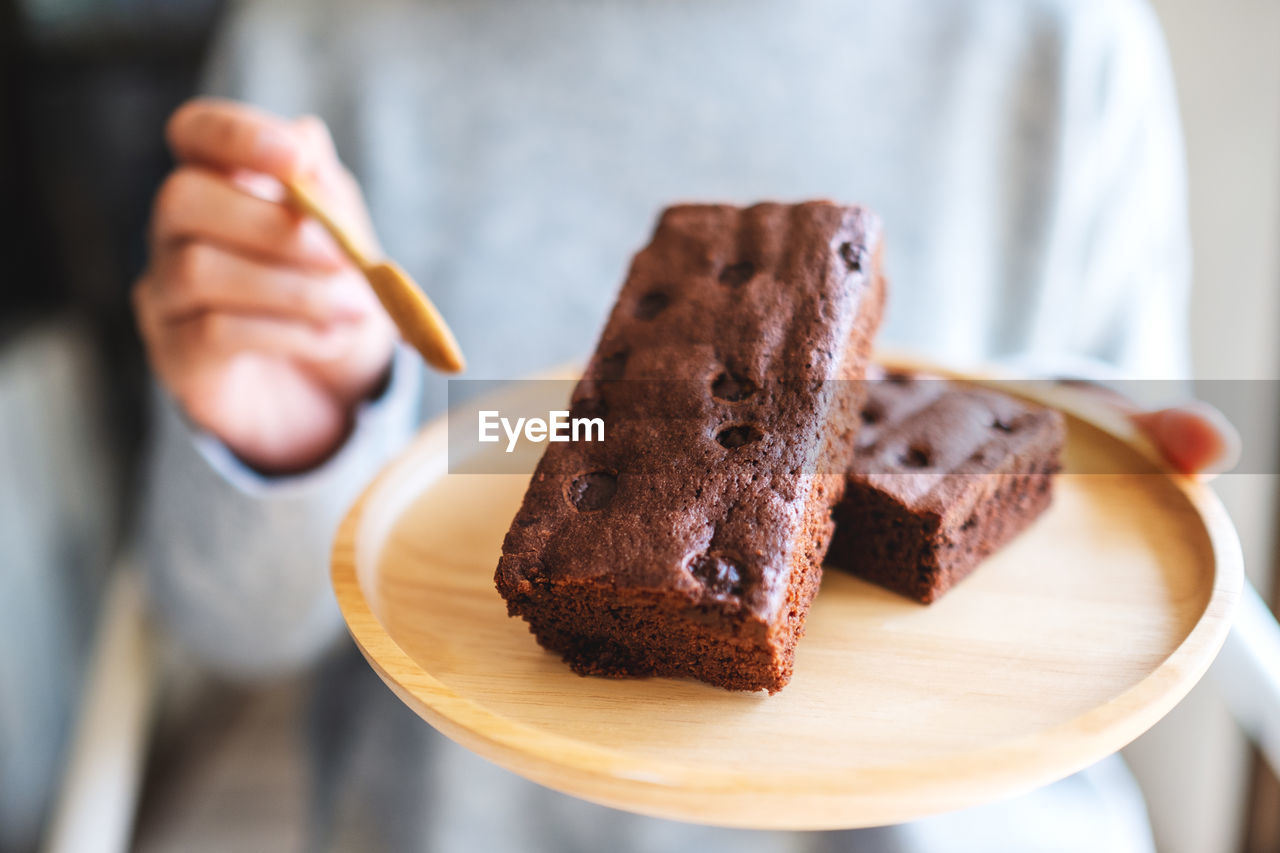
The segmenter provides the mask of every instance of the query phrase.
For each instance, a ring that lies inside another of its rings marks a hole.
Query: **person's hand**
[[[1175,469],[1184,474],[1207,478],[1231,469],[1238,462],[1242,452],[1242,441],[1239,432],[1222,412],[1210,404],[1200,401],[1192,401],[1173,407],[1146,412],[1132,400],[1110,387],[1085,380],[1063,379],[1064,384],[1085,390],[1103,399],[1123,412]]]
[[[153,371],[195,424],[214,434],[251,467],[270,473],[299,471],[320,463],[340,446],[350,430],[355,407],[384,383],[396,339],[395,329],[361,276],[321,228],[284,205],[281,179],[306,178],[325,202],[372,250],[374,242],[359,188],[339,161],[324,123],[314,118],[287,120],[232,102],[197,98],[181,107],[169,121],[166,136],[179,164],[156,195],[151,226],[149,265],[133,289],[134,307]]]
[[[1235,465],[1242,452],[1240,434],[1221,412],[1212,406],[1202,402],[1193,402],[1181,406],[1148,412],[1131,412],[1128,417],[1153,443],[1176,469],[1185,474],[1213,475],[1230,469]]]

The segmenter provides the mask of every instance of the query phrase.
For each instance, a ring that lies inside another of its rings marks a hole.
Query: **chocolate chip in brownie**
[[[717,596],[740,596],[743,590],[742,581],[745,573],[734,559],[721,554],[709,553],[695,556],[688,565],[689,572],[697,579],[712,593]]]
[[[752,279],[755,275],[755,267],[750,261],[743,261],[725,267],[721,272],[719,278],[720,282],[731,287],[739,287]]]
[[[613,381],[621,379],[624,373],[629,355],[629,350],[624,347],[601,359],[599,370],[600,378],[605,381]]]
[[[636,319],[645,320],[651,320],[667,308],[670,303],[670,298],[668,294],[660,290],[654,290],[647,293],[638,301],[635,312]]]
[[[931,462],[931,455],[928,449],[922,446],[916,445],[909,448],[902,456],[900,460],[902,465],[909,468],[926,468],[930,466]]]
[[[727,402],[740,402],[752,396],[757,390],[755,383],[747,377],[733,374],[727,371],[721,373],[712,381],[711,392],[714,398]]]
[[[716,439],[723,447],[730,449],[735,449],[757,441],[763,438],[763,432],[758,428],[750,424],[738,424],[724,428],[717,434]]]
[[[861,272],[866,253],[863,247],[857,246],[850,242],[844,242],[839,248],[839,255],[846,265],[850,272]]]
[[[617,488],[617,478],[614,473],[607,471],[596,471],[583,474],[575,478],[571,483],[568,490],[569,501],[581,512],[598,511],[607,506],[615,495]]]

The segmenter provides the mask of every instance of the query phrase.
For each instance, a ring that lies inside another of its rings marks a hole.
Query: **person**
[[[421,282],[454,327],[476,378],[514,378],[588,353],[629,258],[662,206],[677,200],[838,199],[865,203],[884,217],[892,297],[880,341],[956,367],[998,362],[1037,376],[1187,378],[1189,255],[1181,142],[1169,65],[1152,11],[1138,0],[915,0],[887,5],[836,0],[538,4],[492,0],[377,0],[355,4],[275,0],[235,6],[212,54],[208,91],[234,100],[199,98],[178,109],[167,128],[177,167],[156,196],[149,263],[134,292],[137,317],[161,391],[143,527],[151,597],[163,623],[203,668],[241,682],[302,685],[274,720],[295,754],[281,827],[314,849],[1150,850],[1139,794],[1114,760],[1023,798],[900,827],[830,835],[732,832],[636,817],[573,800],[519,780],[437,737],[375,680],[345,641],[327,579],[327,547],[340,512],[423,417],[441,412],[445,385],[407,354],[359,275],[317,226],[283,204],[279,180],[304,177],[371,247],[377,240]],[[1213,411],[1193,405],[1132,416],[1179,468],[1194,472],[1229,463],[1235,437]],[[246,839],[243,813],[193,823],[205,837]],[[262,751],[244,747],[217,767],[251,776]],[[181,818],[142,834],[142,847],[182,838]],[[205,811],[216,789],[191,782]]]

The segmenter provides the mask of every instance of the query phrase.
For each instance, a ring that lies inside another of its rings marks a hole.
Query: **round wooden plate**
[[[1209,488],[1160,468],[1121,417],[1083,393],[1063,388],[1051,401],[1068,412],[1069,440],[1052,510],[938,603],[924,607],[833,570],[826,574],[797,653],[794,680],[779,695],[733,693],[687,680],[582,678],[536,644],[522,620],[509,618],[492,580],[502,540],[528,482],[525,475],[447,474],[445,420],[435,421],[369,487],[341,524],[333,552],[333,586],[351,633],[383,681],[429,723],[467,748],[534,781],[587,800],[650,815],[743,828],[832,829],[894,823],[1009,796],[1061,778],[1120,749],[1170,710],[1203,674],[1225,637],[1243,576],[1239,542],[1230,520]],[[1124,474],[1071,473],[1104,468]]]

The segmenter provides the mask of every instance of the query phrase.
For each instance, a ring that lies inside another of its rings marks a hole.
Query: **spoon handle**
[[[333,238],[342,250],[362,272],[384,308],[395,323],[402,337],[417,350],[428,364],[443,372],[456,373],[465,369],[465,359],[455,338],[439,311],[425,294],[400,267],[389,261],[371,261],[354,239],[328,212],[308,187],[297,181],[284,183],[290,201],[295,207],[317,220]]]

